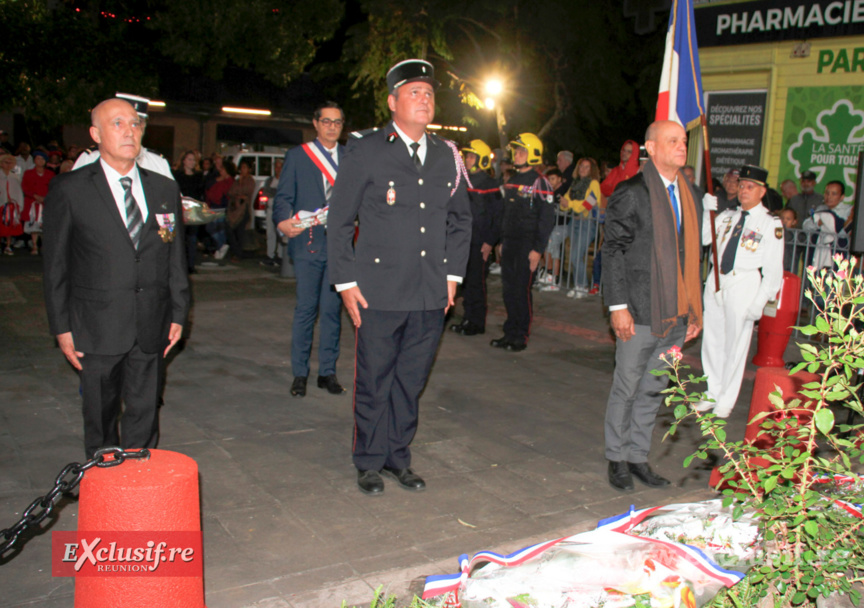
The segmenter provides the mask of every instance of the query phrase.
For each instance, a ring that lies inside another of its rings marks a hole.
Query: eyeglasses
[[[316,121],[326,127],[333,125],[339,127],[343,126],[345,121],[342,119],[336,119],[322,118]]]

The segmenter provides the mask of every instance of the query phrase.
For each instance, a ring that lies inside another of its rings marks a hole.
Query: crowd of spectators
[[[606,202],[618,184],[633,176],[640,170],[639,143],[627,140],[621,148],[619,162],[598,162],[589,156],[574,161],[573,152],[560,151],[555,165],[542,165],[537,169],[545,174],[555,190],[556,224],[548,243],[545,258],[537,274],[535,288],[545,292],[564,291],[570,298],[582,298],[598,294],[602,267],[601,247],[603,239]],[[779,191],[769,187],[762,204],[774,215],[780,218],[785,229],[785,270],[801,275],[809,264],[817,268],[830,267],[834,253],[847,254],[851,232],[853,206],[842,201],[850,199],[848,189],[842,182],[832,181],[826,184],[823,193],[816,191],[817,175],[809,170],[804,170],[798,183],[789,179],[778,184]],[[738,192],[739,170],[733,169],[713,181],[714,192],[718,199],[718,212],[739,207]],[[701,196],[706,190],[699,184],[693,167],[687,165],[681,170]],[[502,161],[501,180],[506,183],[511,169]],[[703,250],[705,260],[710,252],[710,243]],[[492,273],[498,272],[493,264]]]
[[[534,287],[545,292],[564,291],[571,299],[598,295],[602,268],[601,250],[606,202],[617,185],[639,172],[639,144],[631,139],[623,143],[617,161],[598,161],[590,157],[575,159],[572,151],[559,151],[554,164],[542,164],[536,169],[545,175],[555,189],[556,221]],[[206,202],[213,209],[225,209],[225,218],[203,226],[188,226],[186,233],[188,268],[193,273],[198,257],[212,257],[215,263],[241,260],[256,189],[251,167],[243,161],[238,167],[217,153],[205,156],[195,149],[184,152],[171,167],[183,195]],[[43,203],[53,176],[71,169],[84,148],[71,144],[65,151],[55,140],[32,148],[26,141],[13,146],[5,132],[0,131],[0,244],[5,255],[14,255],[16,248],[36,256],[40,253]],[[801,274],[806,265],[830,266],[832,254],[848,249],[852,205],[843,204],[847,186],[837,181],[826,184],[824,194],[815,190],[817,175],[806,169],[798,182],[788,179],[779,184],[779,192],[771,188],[762,203],[781,220],[786,230],[785,270]],[[719,211],[737,208],[738,171],[733,169],[713,181]],[[499,161],[497,176],[503,185],[515,172],[506,159]],[[695,188],[701,189],[692,167],[682,169]],[[500,270],[493,262],[491,272],[496,275]]]
[[[213,209],[226,209],[225,218],[203,226],[188,226],[186,232],[188,271],[195,272],[195,260],[201,255],[213,258],[217,263],[222,260],[239,261],[243,256],[246,229],[250,217],[256,189],[249,164],[241,161],[239,167],[215,152],[208,158],[195,149],[183,153],[172,166],[172,173],[184,196],[207,202]],[[52,178],[57,174],[72,170],[75,162],[86,149],[73,144],[64,150],[55,140],[33,148],[25,141],[13,147],[6,132],[0,131],[0,245],[5,255],[13,256],[16,250],[28,251],[33,255],[40,255],[43,205]]]
[[[0,130],[0,241],[3,245],[3,255],[13,256],[16,249],[25,249],[29,246],[30,254],[38,255],[41,240],[43,203],[51,180],[56,174],[71,170],[75,160],[83,149],[73,145],[65,152],[54,140],[33,150],[27,142],[20,142],[16,148],[9,142],[8,134]]]

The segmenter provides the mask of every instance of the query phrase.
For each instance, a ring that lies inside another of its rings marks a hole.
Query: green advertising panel
[[[786,179],[798,180],[802,171],[811,170],[817,175],[816,191],[821,193],[828,182],[836,180],[846,184],[845,202],[852,203],[857,171],[858,154],[864,149],[864,87],[789,87],[784,125],[779,178],[776,183]]]

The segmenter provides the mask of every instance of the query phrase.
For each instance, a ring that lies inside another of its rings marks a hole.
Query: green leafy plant
[[[696,458],[707,459],[709,452],[723,456],[719,469],[725,506],[732,505],[735,518],[746,510],[758,513],[765,552],[761,561],[751,568],[742,582],[717,596],[712,606],[813,606],[819,596],[846,595],[857,604],[862,596],[854,587],[864,581],[864,519],[836,506],[826,488],[833,488],[845,501],[860,505],[864,500],[864,483],[852,470],[864,462],[862,425],[838,424],[836,413],[852,410],[860,417],[863,408],[858,392],[858,371],[864,368],[864,277],[855,269],[856,261],[835,256],[835,270],[807,268],[809,284],[805,294],[816,310],[814,324],[797,328],[812,342],[799,344],[803,361],[789,373],[808,372],[814,379],[805,383],[798,398],[786,399],[778,389],[768,396],[774,410],[756,415],[750,424],[759,424],[761,433],[757,441],[731,441],[727,436],[726,421],[695,409],[705,394],[693,388],[705,378],[694,376],[682,362],[681,349],[673,348],[662,357],[669,367],[656,373],[672,379],[665,403],[674,408],[674,421],[666,436],[674,435],[684,421],[695,420],[705,441],[684,461],[686,467]],[[849,484],[814,483],[836,479],[835,475],[852,477]]]
[[[398,598],[394,595],[385,596],[383,592],[383,585],[379,585],[375,590],[369,608],[400,608],[397,604]],[[415,595],[409,604],[404,608],[432,608],[432,603],[431,605]],[[347,602],[343,601],[340,608],[349,608]],[[357,608],[356,606],[351,608]]]

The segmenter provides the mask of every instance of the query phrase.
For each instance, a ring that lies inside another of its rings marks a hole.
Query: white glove
[[[703,209],[706,211],[717,211],[718,207],[718,201],[717,197],[711,194],[707,193],[703,196],[702,203],[703,201]]]
[[[756,306],[755,304],[751,304],[747,311],[746,315],[746,319],[749,320],[756,321],[760,320],[763,315],[764,308],[764,304],[761,306]]]

